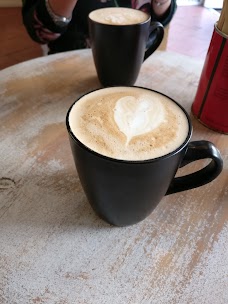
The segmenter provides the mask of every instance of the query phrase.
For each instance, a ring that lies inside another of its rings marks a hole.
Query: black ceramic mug
[[[165,195],[187,190],[207,184],[216,178],[222,170],[223,162],[218,149],[210,142],[204,140],[190,142],[192,131],[192,126],[189,116],[183,108],[172,99],[162,94],[149,89],[134,87],[113,87],[101,89],[85,94],[72,105],[67,114],[66,121],[71,147],[79,178],[89,202],[98,215],[108,223],[118,226],[124,226],[134,224],[146,218],[158,204]],[[178,168],[200,159],[211,159],[210,164],[198,171],[182,177],[175,177]],[[131,128],[129,133],[127,128]]]
[[[94,62],[99,80],[103,86],[124,85],[134,85],[139,73],[143,61],[147,58],[159,47],[164,35],[164,29],[161,23],[157,22],[151,22],[150,16],[143,12],[135,9],[114,7],[115,8],[105,8],[96,10],[91,12],[88,17],[90,39]]]

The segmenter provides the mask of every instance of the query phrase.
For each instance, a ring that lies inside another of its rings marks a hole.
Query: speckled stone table
[[[78,179],[70,149],[65,123],[66,112],[76,98],[86,92],[99,87],[90,50],[83,50],[44,57],[13,66],[0,72],[0,304],[7,304],[143,304],[228,304],[228,136],[211,131],[202,125],[191,116],[194,128],[193,139],[204,139],[212,141],[220,150],[224,161],[224,169],[221,175],[211,183],[200,188],[165,197],[151,215],[145,220],[136,225],[124,228],[116,228],[108,225],[96,216],[87,201]],[[178,101],[189,113],[198,84],[203,62],[177,54],[158,51],[144,62],[136,85],[148,87],[163,92]],[[181,169],[179,174],[185,174],[202,166],[204,160]]]

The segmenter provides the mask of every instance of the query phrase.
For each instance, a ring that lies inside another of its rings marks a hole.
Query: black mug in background
[[[98,215],[108,223],[118,226],[125,226],[134,224],[146,218],[158,204],[165,195],[198,187],[210,182],[218,176],[222,170],[223,162],[218,149],[209,141],[198,141],[190,142],[192,131],[191,121],[184,109],[169,97],[149,89],[134,87],[113,87],[100,89],[86,94],[80,98],[72,105],[67,114],[66,121],[71,147],[79,178],[89,202]],[[205,168],[191,174],[180,177],[175,177],[178,168],[197,160],[207,158],[212,160]],[[130,123],[132,127],[131,132],[126,131]],[[122,125],[121,119],[126,120]],[[178,116],[183,120],[177,120]]]
[[[128,8],[112,7],[114,8],[105,8],[96,10],[91,12],[88,17],[90,39],[94,62],[99,80],[103,86],[124,85],[134,85],[139,73],[143,61],[149,57],[159,46],[162,41],[164,34],[164,29],[161,23],[157,22],[151,22],[151,17],[147,14],[136,9]],[[109,19],[109,12],[111,17]]]

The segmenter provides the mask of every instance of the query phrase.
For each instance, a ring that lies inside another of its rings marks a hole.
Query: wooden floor
[[[206,53],[209,45],[215,22],[218,20],[219,16],[217,12],[198,6],[184,6],[182,7],[178,7],[176,14],[170,24],[168,34],[167,42],[165,46],[167,50],[173,51],[194,57],[205,58]],[[41,47],[30,39],[23,25],[21,15],[21,8],[0,8],[0,26],[1,30],[0,43],[0,69],[37,57],[42,56],[42,52]]]
[[[40,45],[37,44],[30,39],[22,23],[21,8],[0,8],[0,26],[1,30],[0,41],[0,69],[10,66],[23,61],[42,56]]]

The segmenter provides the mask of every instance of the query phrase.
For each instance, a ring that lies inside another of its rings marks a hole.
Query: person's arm
[[[48,0],[49,4],[54,13],[60,16],[69,17],[71,16],[74,8],[78,0]]]
[[[171,0],[152,0],[152,8],[155,15],[159,17],[165,14],[169,8],[171,4]]]
[[[33,40],[39,43],[43,44],[48,43],[56,39],[66,30],[67,26],[62,27],[56,25],[49,13],[46,6],[45,0],[24,0],[22,10],[23,22],[26,28],[28,33]],[[49,6],[55,15],[56,15],[68,18],[71,17],[74,8],[78,0],[49,0],[48,2]]]
[[[176,2],[176,0],[151,0],[152,15],[153,19],[160,21],[165,27],[171,20],[172,19],[177,7]]]

